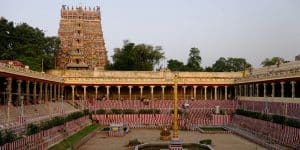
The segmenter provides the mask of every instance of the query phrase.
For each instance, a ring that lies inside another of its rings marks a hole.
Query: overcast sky
[[[100,0],[4,0],[0,0],[0,15],[10,20],[18,23],[25,22],[32,26],[37,27],[45,31],[48,36],[56,36],[59,24],[61,5],[66,4],[70,6],[100,6],[101,8],[103,30],[109,59],[113,53],[113,49],[117,47],[121,47],[126,39],[136,43],[145,43],[155,45],[162,46],[167,59],[174,58],[186,62],[191,47],[196,47],[200,49],[200,53],[202,57],[202,65],[207,66],[211,65],[220,57],[242,57],[256,67],[258,67],[263,59],[267,57],[279,56],[289,60],[294,60],[294,56],[300,54],[300,0]]]

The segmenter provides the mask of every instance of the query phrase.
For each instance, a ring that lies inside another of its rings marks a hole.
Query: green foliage
[[[80,118],[86,115],[87,115],[84,111],[82,112],[75,112],[70,114],[65,117],[55,117],[50,120],[42,122],[39,125],[35,124],[28,124],[26,131],[26,135],[32,135],[37,133],[42,130],[46,130],[52,128],[56,126],[62,125],[67,122],[70,121]],[[6,131],[4,135],[0,131],[0,145],[3,144],[12,142],[17,139],[17,136],[11,131]]]
[[[178,114],[181,115],[182,114],[182,110],[180,109],[178,109]],[[169,112],[172,114],[174,114],[174,109],[173,109]]]
[[[100,131],[110,131],[110,127],[105,127]]]
[[[202,140],[198,143],[202,144],[211,145],[212,144],[212,140],[210,139],[206,139]]]
[[[6,144],[6,143],[10,143],[16,140],[17,140],[17,135],[12,132],[13,131],[8,131],[6,130],[4,134],[1,130],[0,133],[0,146]]]
[[[106,112],[106,110],[104,109],[100,109],[96,111],[96,114],[105,114]]]
[[[32,124],[28,124],[26,132],[26,135],[32,135],[38,133],[40,130],[39,126],[31,123]]]
[[[160,114],[160,110],[158,109],[141,109],[137,112],[140,114]]]
[[[84,117],[85,116],[91,114],[89,113],[89,109],[87,109],[83,110]]]
[[[275,115],[273,115],[272,118],[273,118],[273,122],[276,123],[280,124],[284,124],[286,119],[285,116]]]
[[[286,124],[289,126],[297,128],[300,128],[300,120],[298,119],[299,120],[292,118],[286,118]]]
[[[227,131],[227,130],[221,127],[202,127],[200,128],[204,131]]]
[[[147,71],[151,71],[154,69],[154,65],[159,64],[160,60],[164,58],[164,53],[162,52],[162,48],[158,46],[156,47],[150,46],[152,45],[140,44],[136,45],[135,43],[132,43],[128,41],[124,41],[124,43],[123,48],[118,48],[114,49],[114,55],[112,56],[113,62],[112,64],[108,65],[107,69],[112,70],[134,70]]]
[[[123,112],[123,110],[121,109],[111,109],[111,113],[114,114],[122,114]]]
[[[261,114],[259,119],[267,121],[272,121],[272,117],[269,115],[265,114]]]
[[[282,58],[280,57],[272,57],[271,59],[267,58],[263,61],[261,63],[262,66],[265,67],[273,65],[280,65],[278,64],[282,63],[286,61]]]
[[[72,149],[71,147],[77,143],[86,136],[92,132],[98,129],[99,127],[99,125],[93,124],[91,125],[90,125],[86,127],[80,131],[71,136],[59,143],[48,149],[51,150],[61,150]]]
[[[225,110],[224,109],[220,109],[220,115],[225,115]]]
[[[141,144],[141,142],[137,139],[132,139],[134,140],[129,140],[128,146],[135,146]]]
[[[123,112],[123,114],[135,114],[135,111],[132,109],[124,109]]]
[[[186,67],[187,71],[201,71],[204,69],[201,66],[201,61],[202,59],[200,55],[200,50],[197,48],[194,47],[190,49],[190,51],[188,61]]]
[[[71,121],[82,117],[86,115],[82,112],[75,112],[70,114],[65,118],[65,122]]]
[[[53,127],[61,125],[65,123],[64,117],[57,117],[59,116],[55,117],[52,119],[48,121],[47,121],[49,126],[47,127],[51,127],[47,129],[49,129]]]
[[[201,66],[201,62],[202,58],[201,58],[199,49],[194,47],[190,49],[189,57],[186,65],[184,65],[184,63],[180,61],[175,59],[171,59],[167,61],[168,63],[167,67],[172,71],[203,71],[203,68]]]
[[[11,131],[5,131],[4,142],[5,143],[10,143],[16,140],[17,138],[16,134],[15,134]]]
[[[4,144],[4,138],[1,131],[0,132],[0,146]]]
[[[219,72],[229,72],[233,71],[234,72],[238,71],[242,71],[250,67],[251,67],[251,63],[250,65],[244,58],[233,58],[229,57],[229,58],[220,57],[212,66],[211,70],[208,71]]]
[[[34,28],[25,23],[19,24],[15,26],[13,22],[10,22],[3,18],[0,18],[0,59],[5,60],[19,60],[24,64],[29,66],[32,70],[41,71],[42,69],[42,60],[44,63],[44,70],[52,69],[54,66],[54,58],[59,48],[59,39],[56,37],[46,37],[43,31],[37,28]]]
[[[243,110],[241,109],[237,109],[236,112],[236,114],[241,115],[248,117],[249,117],[266,121],[270,121],[274,123],[282,124],[286,124],[285,125],[297,128],[300,128],[300,120],[298,119],[290,118],[284,117],[286,116],[274,115],[264,114],[259,112],[255,112]]]
[[[81,112],[75,112],[70,114],[65,117],[55,117],[50,120],[42,122],[40,125],[40,129],[42,130],[46,130],[54,127],[57,126],[61,125],[69,121],[70,121],[80,118],[84,116],[89,115],[89,114],[88,110],[85,110]]]
[[[167,63],[167,68],[171,70],[172,71],[186,71],[186,68],[183,62],[180,61],[175,59],[171,59],[167,61],[168,65]]]

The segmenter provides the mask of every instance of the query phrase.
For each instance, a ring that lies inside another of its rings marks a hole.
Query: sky
[[[101,10],[103,34],[110,61],[114,48],[122,47],[124,39],[136,43],[144,43],[162,47],[165,53],[166,59],[160,64],[166,67],[168,59],[177,59],[184,62],[187,61],[190,48],[195,47],[199,48],[203,67],[212,65],[219,57],[240,57],[244,58],[255,67],[260,67],[261,62],[268,57],[278,56],[290,61],[294,60],[295,56],[300,54],[300,0],[0,0],[0,15],[11,21],[18,23],[25,22],[32,26],[40,28],[49,36],[57,36],[59,24],[61,6],[65,4],[69,6],[85,6],[89,7],[100,6]]]

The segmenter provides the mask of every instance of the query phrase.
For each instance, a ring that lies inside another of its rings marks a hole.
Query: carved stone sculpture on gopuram
[[[58,34],[61,42],[59,51],[56,60],[56,69],[65,70],[69,69],[76,70],[103,70],[107,63],[107,57],[103,35],[101,23],[100,7],[90,8],[82,7],[70,8],[64,5],[61,9],[61,16]]]

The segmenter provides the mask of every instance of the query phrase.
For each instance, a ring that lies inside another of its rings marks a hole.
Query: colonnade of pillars
[[[218,99],[222,99],[227,100],[229,92],[228,91],[228,86],[197,86],[193,85],[195,86],[180,86],[182,87],[183,95],[183,99],[186,100],[187,98],[187,89],[188,87],[192,88],[192,99],[198,99],[197,94],[197,89],[201,89],[200,91],[201,93],[200,98],[204,97],[204,100],[211,99],[217,100]],[[71,85],[72,90],[72,94],[71,98],[74,103],[75,97],[75,88],[82,88],[83,90],[82,100],[87,100],[87,90],[88,86],[85,85],[81,86]],[[165,98],[165,90],[167,87],[166,85],[158,86],[150,85],[150,95],[149,99],[153,100],[154,98],[154,88],[156,87],[160,87],[161,91],[159,94],[161,94],[160,96],[163,101]],[[132,100],[132,89],[135,87],[131,85],[129,86],[124,86],[116,85],[117,91],[117,99],[121,101],[121,88],[127,88],[128,90],[128,94],[129,100]],[[101,87],[105,87],[106,91],[105,95],[106,99],[110,99],[112,86],[108,85],[107,86],[103,86]],[[139,98],[143,99],[144,93],[144,88],[147,86],[134,86],[139,88]],[[93,96],[96,100],[98,96],[98,90],[100,86],[93,86],[94,88],[94,92],[95,92]],[[208,88],[210,88],[210,94],[210,98],[208,94]],[[232,89],[230,95],[234,95],[233,91]]]
[[[242,84],[235,86],[235,90],[237,94],[237,96],[254,97],[287,97],[288,94],[285,93],[290,92],[289,97],[293,98],[297,97],[295,95],[295,91],[296,81],[282,81],[280,82],[262,83],[260,83]],[[290,91],[285,91],[288,87]],[[280,87],[278,86],[279,84],[280,86]],[[279,92],[280,94],[280,95],[278,94]],[[277,89],[276,87],[277,85]]]
[[[7,77],[5,82],[6,86],[5,91],[5,96],[6,100],[9,104],[13,103],[13,94],[16,94],[17,97],[15,103],[19,105],[21,101],[21,96],[27,102],[31,101],[33,103],[40,103],[50,101],[48,100],[54,101],[58,100],[62,94],[63,96],[64,91],[64,87],[62,84],[58,83],[47,82],[39,81],[34,81],[26,80],[16,79],[16,87],[13,87],[13,80],[15,80],[11,77]],[[23,87],[22,89],[22,84],[24,84],[25,82],[25,91]],[[16,93],[12,93],[14,88],[16,88]]]

